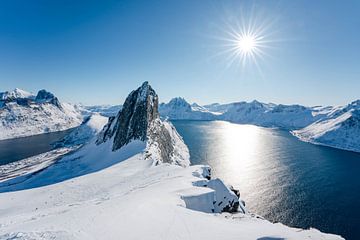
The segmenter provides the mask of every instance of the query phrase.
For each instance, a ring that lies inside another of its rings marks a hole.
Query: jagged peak
[[[140,87],[130,93],[124,102],[122,110],[118,112],[117,117],[110,117],[108,122],[98,136],[96,143],[98,145],[108,141],[112,141],[112,151],[116,151],[131,142],[137,140],[146,142],[145,159],[152,159],[157,165],[158,161],[172,163],[183,166],[189,165],[189,154],[187,148],[173,126],[168,122],[164,122],[160,119],[158,109],[158,96],[148,82],[144,82]]]
[[[147,130],[152,122],[159,117],[158,106],[158,97],[156,93],[149,84],[148,82],[144,82],[140,87],[130,93],[124,102],[122,110],[119,112],[115,118],[110,118],[108,124],[104,128],[98,139],[97,144],[99,144],[108,140],[114,138],[113,150],[115,151],[133,140],[138,140],[145,141],[147,137]]]
[[[36,96],[37,101],[38,100],[44,99],[48,100],[46,99],[51,99],[55,98],[54,94],[44,89],[40,89],[42,90],[39,90]]]
[[[56,96],[52,93],[44,89],[40,90],[39,90],[35,98],[35,101],[38,103],[49,103],[53,104],[59,108],[62,109],[62,106],[60,102]]]

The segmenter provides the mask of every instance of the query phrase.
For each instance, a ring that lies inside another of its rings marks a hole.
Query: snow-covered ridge
[[[23,90],[17,89],[11,92],[4,92],[0,93],[0,140],[12,138],[22,137],[51,132],[64,130],[78,126],[82,121],[82,116],[79,110],[73,105],[66,103],[61,103],[56,96],[45,90],[40,90],[36,96]]]

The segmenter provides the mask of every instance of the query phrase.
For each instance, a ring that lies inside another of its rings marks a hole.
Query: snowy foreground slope
[[[343,239],[339,236],[322,233],[314,229],[306,230],[290,228],[278,223],[274,224],[248,213],[243,203],[239,198],[239,192],[226,185],[219,179],[210,179],[210,169],[206,166],[189,166],[189,151],[171,123],[159,119],[157,94],[148,84],[144,83],[141,87],[131,93],[126,100],[122,111],[108,121],[101,132],[76,152],[66,155],[56,163],[26,177],[21,176],[22,181],[18,181],[18,177],[10,177],[0,183],[0,239],[168,239],[254,239],[258,240],[275,239]]]
[[[161,116],[173,120],[221,120],[244,124],[252,124],[265,127],[276,127],[289,130],[297,137],[301,140],[347,150],[360,152],[360,100],[353,102],[347,106],[333,107],[307,107],[299,105],[266,104],[257,101],[247,102],[238,102],[227,104],[213,104],[202,106],[195,104],[190,105],[184,98],[175,98],[166,104],[162,103],[159,109]]]
[[[20,89],[16,89],[13,91],[0,93],[0,140],[12,138],[22,137],[51,132],[64,130],[75,127],[81,124],[82,120],[82,117],[79,111],[73,105],[65,103],[60,103],[58,99],[52,94],[44,90],[40,90],[36,96]]]

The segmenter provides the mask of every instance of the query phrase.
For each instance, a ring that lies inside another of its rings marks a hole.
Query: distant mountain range
[[[50,132],[66,130],[80,125],[83,120],[80,110],[76,106],[66,103],[61,103],[56,96],[45,90],[40,90],[36,95],[17,88],[12,91],[0,92],[0,140],[12,138],[23,137]]]
[[[160,104],[159,111],[162,117],[172,120],[222,120],[244,124],[251,124],[266,127],[276,127],[288,130],[294,135],[303,141],[354,151],[360,152],[360,100],[355,101],[345,106],[339,106],[335,107],[331,106],[323,107],[321,106],[309,107],[298,105],[288,105],[268,103],[262,103],[255,100],[251,102],[237,102],[226,104],[220,104],[216,103],[208,105],[201,106],[195,103],[189,104],[184,98],[175,98],[168,102]]]

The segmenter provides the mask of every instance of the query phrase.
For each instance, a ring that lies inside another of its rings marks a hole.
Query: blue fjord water
[[[59,140],[74,129],[69,130],[49,133],[26,137],[13,139],[3,140],[0,141],[0,165],[6,164],[39,154],[52,150],[53,148],[52,144]]]
[[[273,222],[281,222],[289,226],[305,228],[313,227],[325,232],[339,234],[347,239],[354,240],[360,240],[360,154],[302,142],[286,131],[259,127],[250,125],[242,125],[219,121],[173,121],[173,123],[189,148],[192,164],[209,164],[212,168],[214,177],[219,177],[240,190],[241,196],[249,210],[260,215]]]

